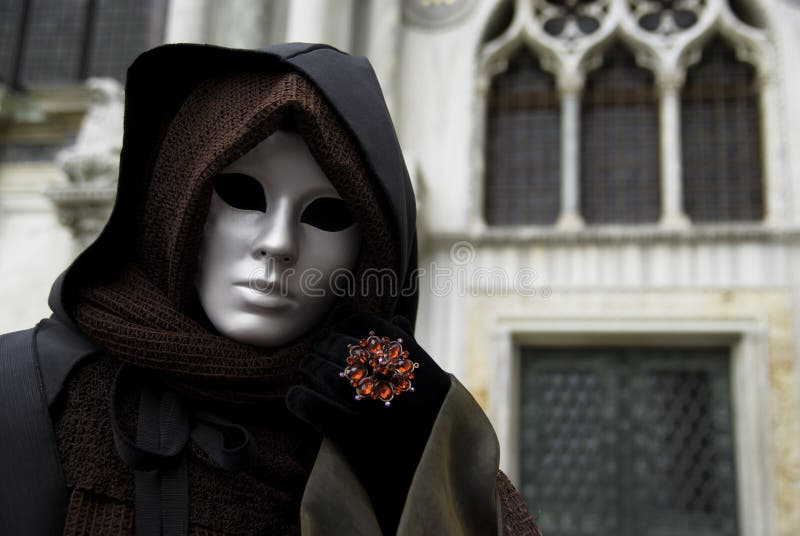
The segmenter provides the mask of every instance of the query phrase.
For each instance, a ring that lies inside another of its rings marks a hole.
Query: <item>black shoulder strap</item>
[[[0,534],[62,534],[66,505],[66,487],[57,449],[41,375],[35,340],[37,327],[0,336]]]
[[[58,320],[55,316],[41,321],[35,328],[11,333],[0,336],[0,534],[59,534],[63,532],[67,499],[67,491],[56,443],[49,409],[61,391],[70,373],[82,359],[100,350],[67,321]]]

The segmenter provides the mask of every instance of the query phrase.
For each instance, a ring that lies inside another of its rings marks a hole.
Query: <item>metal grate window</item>
[[[727,349],[655,349],[649,348],[563,349],[522,348],[521,445],[522,493],[537,518],[543,533],[552,536],[597,536],[609,534],[624,536],[656,536],[674,534],[685,536],[732,536],[737,534],[737,525],[731,406]]]
[[[23,3],[18,0],[0,0],[0,81],[7,81],[13,79],[14,60],[15,53],[21,34],[20,29],[22,25],[23,13]]]
[[[763,218],[762,166],[759,109],[759,93],[754,67],[736,59],[735,51],[720,38],[716,38],[704,48],[702,61],[689,69],[682,97],[682,135],[684,208],[688,216],[695,222],[738,221],[759,220]]]
[[[15,87],[79,81],[89,76],[108,76],[123,80],[126,68],[137,54],[162,42],[166,0],[0,0],[0,12],[3,16],[0,23],[0,42],[4,45],[0,53],[0,75],[5,83]]]
[[[21,62],[21,82],[26,83],[36,83],[65,80],[76,80],[80,78],[85,24],[87,15],[86,0],[31,0],[26,26],[21,30],[25,33]]]
[[[582,103],[581,146],[581,211],[586,223],[625,223],[656,222],[660,214],[659,158],[659,130],[657,96],[652,73],[636,65],[633,55],[620,44],[616,44],[605,53],[602,67],[588,75]]]
[[[97,0],[97,9],[93,27],[88,69],[92,76],[113,77],[122,80],[127,68],[139,53],[160,43],[162,39],[165,10],[164,0]]]
[[[560,201],[560,135],[559,104],[553,75],[543,71],[535,55],[526,48],[521,48],[510,59],[506,71],[493,78],[487,108],[485,201],[485,217],[489,225],[528,224],[553,224],[558,216]]]

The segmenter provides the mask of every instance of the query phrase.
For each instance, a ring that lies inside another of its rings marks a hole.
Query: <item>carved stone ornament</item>
[[[706,0],[629,0],[630,9],[638,24],[644,30],[665,36],[669,36],[687,29],[695,25],[699,18],[702,11],[706,6]]]
[[[534,0],[534,15],[537,20],[542,21],[543,30],[551,36],[570,41],[574,41],[597,31],[600,27],[609,10],[609,0]]]
[[[476,0],[405,0],[403,6],[404,18],[407,24],[430,28],[438,28],[453,24],[465,18],[477,4]]]
[[[78,134],[75,144],[60,151],[55,158],[67,175],[68,183],[50,188],[44,193],[55,205],[60,222],[71,230],[80,246],[88,245],[97,236],[107,220],[114,202],[123,128],[123,90],[118,81],[111,79],[90,79],[86,82],[90,90],[90,104]]]

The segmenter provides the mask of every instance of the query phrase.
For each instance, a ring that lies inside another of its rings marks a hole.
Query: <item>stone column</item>
[[[761,115],[762,156],[764,220],[766,224],[773,226],[780,226],[785,225],[787,216],[785,200],[787,196],[787,190],[781,187],[781,177],[788,177],[783,165],[784,158],[778,133],[783,131],[780,124],[780,108],[776,103],[780,102],[775,77],[772,73],[763,73],[759,75],[760,93],[760,100],[759,104]]]
[[[261,48],[273,42],[271,34],[272,24],[272,3],[268,0],[227,0],[223,2],[215,1],[210,3],[208,13],[208,42],[223,46],[237,48]]]
[[[666,228],[685,228],[689,226],[689,221],[683,209],[682,176],[682,157],[680,137],[680,89],[683,83],[683,76],[678,72],[662,73],[658,78],[658,86],[661,128],[660,133],[661,216],[659,222],[660,226]]]
[[[334,2],[327,0],[305,0],[289,2],[286,19],[286,41],[311,42],[317,42],[329,44],[345,52],[351,52],[353,42],[352,35],[354,0],[338,0]]]
[[[201,43],[205,42],[208,34],[208,0],[169,0],[166,20],[165,43],[178,43],[182,42]]]
[[[223,1],[207,0],[169,0],[165,37],[165,42],[170,43],[184,42],[207,43],[236,48],[260,48],[274,42],[284,41],[285,10],[289,0],[227,0]]]
[[[561,102],[561,205],[556,227],[565,230],[581,229],[584,225],[584,221],[580,213],[580,117],[580,104],[583,85],[582,77],[575,75],[565,75],[560,77],[558,90]]]
[[[367,0],[358,7],[352,32],[354,41],[353,53],[366,56],[370,61],[381,85],[388,108],[392,117],[396,117],[396,94],[399,89],[398,74],[402,51],[402,16],[400,3],[395,0]]]

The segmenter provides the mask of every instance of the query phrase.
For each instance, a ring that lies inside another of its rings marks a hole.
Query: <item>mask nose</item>
[[[259,234],[252,246],[252,255],[257,260],[261,260],[267,263],[274,263],[282,269],[293,265],[297,259],[297,230],[293,220],[293,211],[283,202],[271,214],[267,214],[264,224],[264,228]]]

